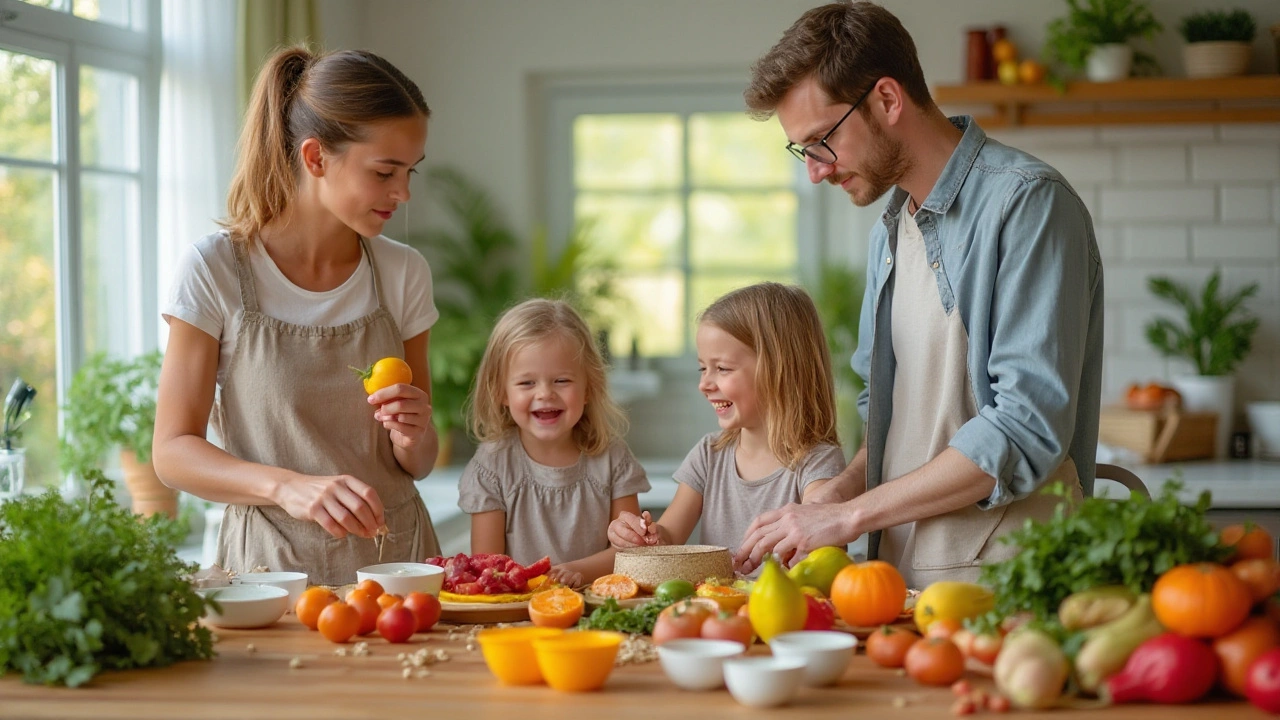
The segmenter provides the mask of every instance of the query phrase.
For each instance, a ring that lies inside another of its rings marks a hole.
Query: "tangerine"
[[[584,613],[584,598],[569,588],[559,587],[535,594],[529,601],[529,616],[534,625],[540,627],[567,629],[573,627]]]
[[[1274,541],[1271,535],[1264,529],[1250,523],[1226,526],[1220,534],[1220,544],[1234,549],[1235,553],[1232,557],[1231,561],[1250,559],[1268,559],[1274,557]]]
[[[355,590],[347,595],[346,603],[357,610],[360,615],[360,624],[357,634],[363,636],[372,633],[376,628],[377,619],[383,609],[378,602],[363,591]]]
[[[596,579],[590,586],[591,592],[600,597],[620,600],[633,598],[639,594],[639,588],[635,581],[626,575],[618,574],[609,574]]]
[[[397,594],[389,593],[382,593],[375,598],[377,603],[383,610],[402,603],[404,599],[403,597]]]
[[[358,584],[355,589],[362,590],[375,600],[384,593],[384,588],[375,580],[369,579],[365,579]]]
[[[342,601],[335,601],[324,607],[319,616],[317,629],[326,639],[336,643],[345,643],[353,636],[357,634],[361,624],[361,612],[354,607]]]

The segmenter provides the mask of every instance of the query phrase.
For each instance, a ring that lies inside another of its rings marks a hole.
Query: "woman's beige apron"
[[[896,368],[893,391],[893,412],[887,437],[882,476],[892,483],[927,463],[945,450],[960,427],[978,414],[968,366],[968,336],[957,309],[948,314],[939,298],[937,264],[930,262],[919,228],[903,207],[895,253],[895,281],[891,321]],[[1020,528],[1028,518],[1043,520],[1051,517],[1060,497],[1038,493],[1011,503],[984,511],[975,504],[946,514],[887,529],[881,535],[876,556],[897,566],[910,587],[923,588],[938,580],[976,581],[981,565],[1014,557],[1019,549],[997,539],[1009,531]],[[1077,500],[1082,496],[1074,462],[1069,457],[1041,487],[1061,479]]]
[[[241,459],[316,476],[350,475],[372,486],[383,503],[388,532],[381,561],[419,561],[440,552],[428,512],[409,474],[397,464],[388,432],[375,420],[363,386],[347,366],[364,367],[385,356],[403,357],[403,344],[396,321],[387,310],[373,254],[362,237],[363,254],[369,261],[377,303],[374,312],[344,325],[329,327],[295,325],[265,315],[260,311],[246,244],[233,243],[243,314],[227,377],[210,419],[227,452]],[[224,568],[244,573],[262,565],[273,571],[308,572],[311,584],[340,585],[355,582],[357,569],[380,561],[374,540],[351,535],[336,539],[314,521],[295,519],[278,506],[228,506],[219,535],[217,562]]]

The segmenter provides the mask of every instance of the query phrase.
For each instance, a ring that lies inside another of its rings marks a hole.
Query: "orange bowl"
[[[564,633],[559,628],[515,627],[487,629],[479,632],[476,637],[489,670],[502,683],[508,685],[529,685],[542,683],[543,679],[532,643],[539,640],[552,638]]]
[[[572,692],[581,692],[599,689],[611,674],[619,647],[625,636],[618,632],[585,630],[566,632],[556,636],[537,639],[532,643],[538,666],[548,685],[557,690]]]

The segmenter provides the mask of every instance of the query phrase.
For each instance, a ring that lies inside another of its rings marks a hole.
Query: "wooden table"
[[[13,675],[0,679],[0,717],[65,718],[296,718],[352,720],[356,718],[479,720],[483,718],[522,720],[541,717],[661,720],[680,717],[715,718],[725,717],[858,718],[949,718],[953,697],[947,688],[925,688],[858,655],[836,688],[804,689],[789,706],[761,711],[738,705],[725,690],[699,693],[681,691],[669,682],[657,662],[617,667],[602,691],[582,694],[561,693],[546,687],[503,687],[488,672],[478,650],[467,651],[465,629],[449,641],[449,626],[439,626],[434,633],[416,635],[414,643],[391,645],[375,635],[368,640],[368,656],[335,656],[336,646],[288,616],[271,628],[244,631],[218,630],[218,656],[209,662],[188,662],[166,668],[102,673],[87,687],[72,689],[25,685]],[[1243,702],[1214,702],[1179,707],[1137,705],[1091,711],[1056,710],[1051,713],[1019,713],[1013,717],[1177,720],[1181,718],[1248,719],[1261,720],[1270,717]],[[428,677],[404,679],[398,654],[424,648],[445,648],[451,659],[431,665]],[[975,687],[990,688],[990,679],[970,675]],[[301,657],[303,667],[291,669],[290,660]],[[767,654],[767,648],[757,644],[752,653]],[[897,698],[906,699],[905,707],[894,706]]]

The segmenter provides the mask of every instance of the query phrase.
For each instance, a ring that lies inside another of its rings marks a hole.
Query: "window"
[[[154,215],[155,153],[142,139],[155,137],[157,73],[154,68],[153,32],[158,24],[158,4],[152,0],[47,0],[0,6],[0,376],[1,394],[20,375],[39,391],[21,445],[26,448],[28,484],[45,485],[57,483],[57,418],[63,389],[84,355],[98,351],[128,356],[156,345],[154,229],[142,219]]]
[[[813,193],[794,159],[784,151],[785,137],[776,119],[761,123],[744,114],[740,82],[668,89],[563,87],[550,93],[550,225],[555,237],[564,237],[575,224],[587,225],[591,246],[615,265],[617,286],[625,298],[625,308],[605,318],[614,355],[630,354],[633,340],[642,356],[684,358],[692,353],[693,318],[718,296],[737,287],[765,280],[796,282],[807,273],[801,258],[817,256],[802,251],[814,233],[804,219],[813,204]]]

